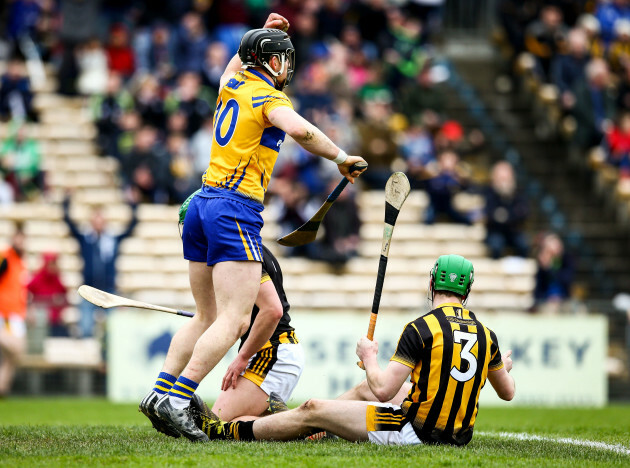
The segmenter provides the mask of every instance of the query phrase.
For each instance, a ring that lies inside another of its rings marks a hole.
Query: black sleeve
[[[498,340],[495,333],[491,330],[489,330],[491,339],[490,348],[490,361],[488,367],[489,370],[498,370],[503,367],[502,357],[500,352]]]
[[[413,322],[408,323],[400,336],[394,355],[390,359],[399,362],[413,369],[421,359],[421,353],[424,347],[423,341],[419,332]]]

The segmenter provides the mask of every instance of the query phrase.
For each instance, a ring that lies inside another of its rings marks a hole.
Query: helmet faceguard
[[[474,269],[472,263],[464,257],[457,255],[444,255],[439,257],[430,273],[429,298],[432,301],[435,291],[448,291],[456,294],[462,296],[462,303],[465,303],[468,298],[474,279]]]
[[[242,38],[238,53],[244,68],[253,67],[262,67],[272,76],[276,89],[281,90],[289,84],[293,76],[295,61],[295,50],[288,35],[283,31],[275,29],[255,29],[247,32]],[[271,60],[275,55],[281,63],[281,67],[278,72],[274,71],[270,64]],[[286,80],[282,84],[278,83],[277,78],[283,74],[286,68],[287,74]]]

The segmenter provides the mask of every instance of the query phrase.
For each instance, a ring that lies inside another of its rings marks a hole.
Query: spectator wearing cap
[[[528,214],[528,208],[526,200],[518,190],[512,166],[506,161],[502,161],[495,164],[492,170],[491,183],[485,193],[485,206],[484,210],[486,221],[486,243],[490,251],[492,258],[497,259],[504,255],[506,246],[512,248],[515,255],[522,257],[526,257],[528,253],[528,246],[523,230],[523,224]]]

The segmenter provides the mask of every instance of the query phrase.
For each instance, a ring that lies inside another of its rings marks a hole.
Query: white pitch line
[[[474,433],[483,436],[529,441],[546,441],[569,445],[579,446],[605,450],[625,455],[630,455],[630,449],[625,446],[618,444],[609,444],[601,442],[588,440],[569,438],[557,438],[532,434],[524,433],[496,432],[489,432],[482,431]]]

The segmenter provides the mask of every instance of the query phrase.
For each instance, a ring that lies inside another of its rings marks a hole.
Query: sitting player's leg
[[[230,387],[227,391],[222,391],[212,407],[212,411],[224,421],[245,420],[251,420],[256,419],[265,413],[268,407],[268,395],[257,385],[253,382],[241,376],[237,379],[235,388]]]
[[[363,401],[378,402],[378,398],[373,393],[369,387],[366,379],[361,382],[335,399],[338,400],[346,400]],[[396,405],[400,406],[409,393],[412,386],[410,382],[405,382],[395,396],[387,402]]]
[[[323,429],[351,441],[363,441],[368,440],[366,417],[368,402],[329,400],[309,400],[296,409],[279,413],[252,421],[241,421],[228,423],[217,421],[205,425],[204,430],[210,439],[230,439],[246,441],[259,440],[292,440],[302,438],[310,434],[314,431]]]

